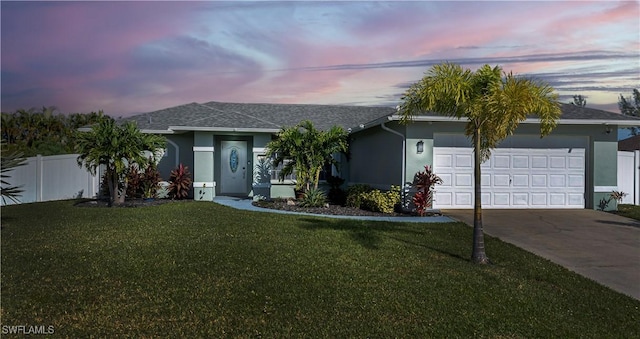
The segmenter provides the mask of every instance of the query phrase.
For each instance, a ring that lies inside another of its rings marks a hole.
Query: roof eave
[[[186,126],[169,126],[169,130],[174,131],[191,131],[214,132],[232,132],[255,133],[276,133],[280,131],[280,129],[270,128],[240,128],[220,127]]]
[[[175,132],[171,130],[164,130],[146,129],[143,129],[139,130],[143,133],[148,134],[175,134]]]
[[[556,122],[559,124],[571,125],[569,124],[578,125],[615,125],[623,127],[640,126],[640,120],[614,120],[592,119],[560,119]],[[435,122],[464,122],[464,120],[446,116],[414,116],[412,120],[414,121]],[[537,124],[541,123],[540,119],[532,119],[528,118],[521,123]],[[392,115],[389,120],[398,121],[402,120],[402,116],[398,115]]]
[[[379,125],[382,123],[394,120],[396,120],[392,118],[395,116],[391,116],[387,115],[388,116],[383,116],[374,120],[366,122],[366,123],[359,124],[358,126],[353,126],[347,129],[349,133],[353,133]]]

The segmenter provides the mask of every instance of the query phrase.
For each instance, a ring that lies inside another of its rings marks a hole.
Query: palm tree
[[[346,153],[348,149],[348,144],[347,142],[348,134],[342,127],[334,126],[325,132],[308,133],[309,141],[310,145],[307,152],[308,162],[310,166],[313,186],[317,189],[321,172],[326,164],[337,165],[337,161],[332,155],[342,153]],[[313,126],[310,122],[306,122],[301,126],[308,131],[313,130]]]
[[[308,179],[308,173],[304,166],[305,162],[304,152],[306,151],[304,147],[304,137],[302,131],[296,126],[288,128],[282,128],[276,139],[269,142],[266,147],[267,151],[266,156],[273,159],[272,167],[277,167],[281,164],[285,164],[279,174],[280,180],[284,180],[285,177],[290,175],[295,172],[296,176],[296,190],[302,191]]]
[[[6,198],[18,203],[18,199],[23,191],[19,186],[12,186],[6,179],[12,177],[7,173],[18,167],[25,165],[26,161],[22,154],[16,151],[5,151],[5,144],[4,140],[0,143],[0,147],[2,153],[0,157],[0,195],[4,204],[6,204]]]
[[[637,89],[633,89],[631,97],[625,98],[621,93],[618,101],[618,106],[622,114],[636,117],[640,116],[640,91]],[[640,128],[636,127],[628,127],[628,128],[632,135],[636,135],[640,134]]]
[[[110,199],[109,205],[124,203],[126,188],[126,176],[127,170],[131,164],[136,163],[141,168],[146,166],[151,159],[143,153],[147,151],[155,155],[156,150],[165,146],[165,137],[149,134],[143,134],[132,121],[119,126],[112,118],[104,118],[88,132],[79,134],[75,150],[80,154],[77,159],[79,167],[83,164],[92,174],[96,174],[96,170],[101,164],[106,167],[105,174],[108,183]]]
[[[465,135],[470,138],[473,144],[475,161],[474,172],[475,198],[474,203],[474,223],[472,260],[477,263],[488,264],[489,260],[485,252],[482,221],[481,198],[481,174],[480,165],[490,157],[491,151],[501,141],[513,133],[519,123],[531,115],[539,116],[541,136],[549,134],[555,127],[561,112],[557,96],[549,85],[526,78],[503,73],[499,65],[493,68],[488,65],[483,66],[474,72],[452,63],[444,63],[434,66],[428,70],[423,78],[409,88],[403,97],[398,110],[405,123],[411,121],[413,116],[425,112],[431,112],[467,121]]]
[[[306,120],[293,127],[283,128],[278,135],[277,139],[271,141],[267,146],[267,156],[274,158],[273,163],[274,167],[284,162],[284,166],[280,174],[281,179],[295,171],[297,180],[296,189],[303,190],[309,190],[311,186],[317,189],[320,174],[326,163],[334,165],[338,162],[332,156],[333,154],[347,151],[347,134],[341,127],[335,126],[327,131],[316,130],[311,121]]]
[[[15,144],[20,137],[20,128],[18,120],[15,114],[1,113],[1,122],[0,127],[2,132],[1,138],[9,144]]]

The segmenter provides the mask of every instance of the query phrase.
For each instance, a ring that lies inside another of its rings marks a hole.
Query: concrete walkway
[[[216,196],[213,201],[219,204],[238,209],[261,212],[302,215],[321,217],[345,219],[379,221],[396,222],[406,222],[429,223],[454,222],[456,221],[446,216],[416,217],[417,216],[397,217],[360,216],[350,216],[328,215],[295,212],[263,208],[252,205],[252,200],[240,198],[221,196]]]
[[[585,209],[579,210],[530,210],[483,210],[483,225],[485,233],[517,246],[554,262],[610,288],[640,300],[640,222],[609,213]],[[442,213],[473,226],[473,210],[446,210]],[[491,249],[487,248],[489,258]]]

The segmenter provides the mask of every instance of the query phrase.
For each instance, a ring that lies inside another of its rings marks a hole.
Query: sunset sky
[[[221,101],[228,102],[297,103],[397,106],[404,90],[420,78],[431,65],[445,61],[457,62],[473,70],[483,64],[501,65],[504,70],[541,79],[552,85],[561,96],[561,102],[571,102],[573,93],[587,96],[587,106],[618,112],[617,101],[620,94],[630,97],[632,89],[640,87],[640,2],[583,1],[421,2],[145,2],[15,2],[1,1],[1,110],[8,113],[20,108],[56,106],[59,112],[88,112],[102,110],[115,117],[156,110],[193,102]]]

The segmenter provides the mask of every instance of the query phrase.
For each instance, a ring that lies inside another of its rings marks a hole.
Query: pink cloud
[[[396,84],[418,79],[427,67],[398,68],[403,62],[422,59],[441,60],[500,57],[541,53],[567,53],[589,49],[607,50],[611,39],[601,39],[615,31],[638,26],[639,3],[521,2],[462,2],[308,3],[246,4],[183,2],[58,2],[31,4],[2,4],[2,42],[3,102],[11,95],[27,100],[25,93],[49,93],[38,97],[49,101],[41,104],[108,110],[115,113],[147,111],[194,101],[201,102],[210,100],[252,102],[330,103],[347,102],[349,95],[378,103],[377,95],[393,96],[392,90]],[[554,71],[579,62],[514,62],[502,64],[506,70],[528,74]],[[640,39],[632,40],[636,31],[624,34],[630,42],[620,49],[636,51],[640,49]],[[338,70],[300,70],[309,67],[320,69],[338,65],[356,65]],[[372,65],[387,62],[399,62],[386,68]],[[20,39],[12,39],[12,28]]]

